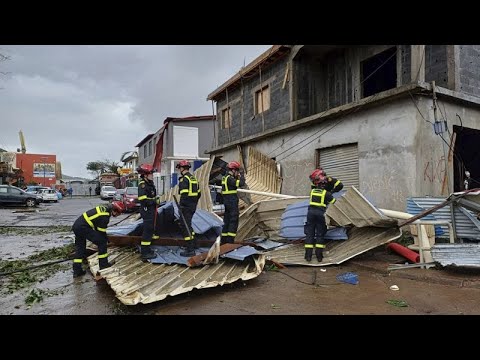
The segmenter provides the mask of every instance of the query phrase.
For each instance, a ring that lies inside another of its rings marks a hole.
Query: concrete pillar
[[[425,45],[411,45],[411,82],[425,82]]]
[[[447,86],[450,90],[459,91],[459,83],[460,85],[459,76],[459,45],[447,45]]]

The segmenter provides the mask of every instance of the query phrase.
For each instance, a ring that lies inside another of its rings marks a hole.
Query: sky
[[[161,128],[166,117],[180,117],[212,114],[212,103],[206,100],[208,94],[238,72],[242,66],[247,64],[271,46],[269,45],[117,45],[28,46],[0,45],[0,54],[8,56],[8,60],[0,61],[0,147],[10,152],[20,148],[19,131],[23,131],[27,153],[55,154],[62,165],[62,173],[70,176],[92,178],[91,174],[86,168],[87,162],[107,160],[119,162],[123,152],[136,150],[134,146],[150,133],[154,133]]]

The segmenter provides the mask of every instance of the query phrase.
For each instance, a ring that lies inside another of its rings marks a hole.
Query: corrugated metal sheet
[[[157,265],[141,262],[139,254],[134,252],[133,247],[109,249],[109,261],[116,262],[112,267],[102,270],[101,274],[115,293],[117,298],[125,305],[134,305],[140,303],[146,304],[162,300],[169,296],[173,296],[197,289],[215,287],[241,280],[248,280],[256,277],[262,272],[265,262],[265,255],[253,255],[254,262],[243,262],[227,259],[220,260],[218,264],[192,268],[181,265]],[[98,266],[97,253],[88,258],[89,266],[93,274],[98,273]]]
[[[456,233],[457,237],[478,240],[480,240],[480,222],[472,211],[456,206],[454,208],[455,223]],[[431,208],[446,200],[445,198],[437,197],[413,197],[407,199],[407,212],[413,215],[415,215],[423,211]],[[446,206],[432,213],[432,215],[436,220],[449,221],[451,222],[451,217],[450,206]],[[444,233],[437,236],[443,238],[448,238],[449,236],[448,226],[444,226],[440,225]],[[411,202],[412,202],[419,207],[412,206]],[[417,208],[420,207],[421,211]]]
[[[260,201],[252,205],[246,210],[240,214],[239,221],[239,225],[235,242],[242,242],[246,239],[257,236],[261,236],[269,238],[277,236],[281,225],[281,215],[285,210],[286,206],[302,200],[297,198],[292,198],[290,199],[280,199]]]
[[[199,183],[202,194],[198,203],[197,208],[212,212],[213,207],[212,200],[210,196],[209,181],[210,174],[214,160],[214,157],[212,157],[198,169],[193,173],[197,179]],[[178,185],[177,185],[161,196],[161,201],[173,201],[173,195],[177,195],[177,199],[179,199],[178,189]]]
[[[282,180],[279,174],[276,162],[253,147],[251,145],[248,150],[248,158],[245,179],[247,185],[250,190],[261,191],[265,192],[278,193],[280,192]],[[252,203],[265,200],[274,199],[265,196],[251,195]]]
[[[320,165],[325,171],[327,175],[331,175],[340,180],[341,180],[345,188],[352,186],[359,188],[359,172],[358,149],[358,144],[349,144],[347,145],[338,146],[322,149],[320,149],[319,160]]]
[[[431,250],[432,259],[436,262],[440,263],[443,266],[456,265],[454,266],[471,267],[480,268],[480,245],[476,244],[435,244]]]
[[[353,186],[341,197],[338,198],[334,204],[329,205],[326,213],[327,219],[329,218],[340,226],[344,226],[353,225],[357,227],[375,226],[378,227],[388,227],[397,226],[398,221],[385,216],[374,206]]]
[[[305,251],[304,244],[293,244],[272,250],[266,253],[267,259],[275,261],[285,265],[327,266],[341,263],[376,247],[399,238],[403,234],[399,228],[392,228],[364,227],[362,228],[352,228],[349,232],[349,239],[345,241],[332,241],[327,243],[327,247],[324,251],[324,258],[321,263],[317,262],[314,256],[311,262],[307,262],[304,258]]]

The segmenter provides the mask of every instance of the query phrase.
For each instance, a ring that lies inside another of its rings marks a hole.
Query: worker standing
[[[323,260],[323,250],[325,247],[325,241],[324,237],[327,230],[325,218],[325,215],[327,204],[332,204],[336,201],[332,194],[325,189],[327,182],[327,178],[323,175],[322,170],[315,169],[310,176],[310,180],[316,186],[310,192],[310,197],[307,215],[307,220],[305,224],[304,231],[306,236],[305,243],[305,260],[310,262],[312,258],[313,250],[315,247],[315,254],[319,263]]]
[[[228,163],[227,167],[228,171],[222,178],[222,195],[225,209],[224,216],[224,223],[221,236],[221,244],[230,243],[234,243],[238,226],[239,216],[239,208],[238,210],[239,201],[237,191],[239,187],[245,186],[245,181],[243,173],[240,173],[240,165],[236,160]]]
[[[186,250],[180,253],[181,256],[186,256],[190,257],[195,255],[195,249],[197,246],[195,238],[195,234],[192,227],[192,220],[197,207],[198,202],[201,196],[201,192],[198,181],[189,171],[191,164],[186,160],[182,160],[175,166],[180,171],[179,186],[180,201],[179,203],[180,209],[187,224],[188,228],[186,229],[183,222],[180,223],[184,233],[184,239],[186,242]]]
[[[138,185],[138,199],[140,202],[140,212],[143,222],[143,230],[141,244],[141,259],[146,260],[151,259],[156,257],[156,253],[151,248],[152,239],[159,237],[154,234],[156,206],[159,202],[159,199],[156,195],[156,189],[153,180],[153,176],[154,168],[149,164],[143,164],[136,169],[141,179]]]
[[[126,211],[123,202],[115,201],[110,204],[104,205],[100,205],[83,213],[73,224],[72,229],[75,235],[75,257],[73,261],[73,277],[83,276],[86,272],[82,268],[82,264],[86,251],[86,241],[87,239],[97,245],[98,249],[98,254],[99,268],[102,269],[112,266],[108,261],[106,229],[111,216],[115,217]]]

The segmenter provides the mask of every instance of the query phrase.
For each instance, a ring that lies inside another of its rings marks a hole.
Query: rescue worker
[[[195,249],[197,246],[195,238],[195,234],[192,227],[192,220],[199,200],[201,196],[201,192],[198,181],[189,171],[191,164],[186,160],[181,160],[175,167],[180,171],[179,186],[180,201],[179,202],[180,210],[184,217],[188,227],[186,230],[183,221],[180,221],[180,225],[184,233],[184,239],[186,242],[186,250],[180,253],[180,255],[190,257],[195,255]]]
[[[240,172],[240,165],[236,160],[228,163],[227,167],[229,171],[223,176],[221,184],[222,188],[222,195],[225,209],[224,214],[224,223],[221,235],[221,244],[230,243],[234,243],[238,226],[239,216],[239,208],[238,210],[239,200],[237,190],[238,188],[246,185],[244,177]]]
[[[321,175],[325,177],[327,182],[325,186],[325,190],[332,193],[338,192],[342,190],[343,188],[343,183],[339,180],[335,178],[327,176],[326,172],[320,166],[318,170],[322,171],[321,172]],[[316,185],[312,183],[311,186],[312,189],[316,188]]]
[[[111,216],[116,217],[125,211],[125,207],[123,203],[118,201],[114,201],[110,204],[104,205],[100,205],[83,213],[73,224],[72,229],[75,235],[75,257],[73,261],[73,277],[83,276],[86,272],[82,268],[82,262],[86,255],[86,241],[87,239],[97,245],[98,249],[99,268],[102,269],[112,266],[108,261],[106,229]]]
[[[157,206],[159,203],[159,198],[155,195],[157,195],[155,186],[153,182],[153,172],[155,171],[150,164],[142,164],[137,169],[141,179],[138,184],[138,199],[140,203],[140,212],[143,222],[143,230],[141,244],[141,259],[145,261],[156,257],[156,253],[151,248],[151,240],[158,238],[154,233]]]
[[[326,185],[328,184],[327,179],[323,174],[322,170],[318,169],[315,169],[310,176],[310,179],[315,186],[310,192],[310,197],[306,223],[304,229],[306,237],[305,244],[305,260],[310,262],[312,258],[313,250],[315,247],[315,254],[318,262],[321,262],[323,258],[323,250],[325,247],[325,243],[324,236],[327,230],[325,219],[325,213],[327,204],[332,204],[336,201],[332,194],[325,189]]]

